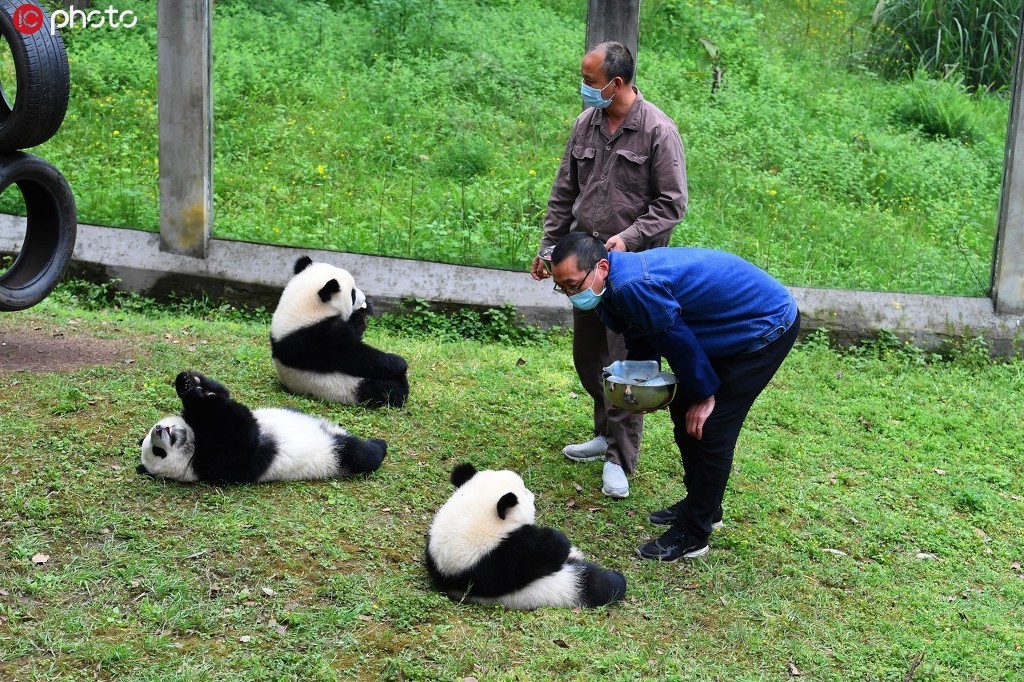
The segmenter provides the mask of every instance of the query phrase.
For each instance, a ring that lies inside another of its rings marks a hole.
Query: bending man
[[[723,499],[739,433],[751,405],[773,377],[794,344],[800,328],[798,307],[788,290],[767,273],[739,257],[726,252],[695,248],[660,248],[641,253],[609,252],[600,240],[584,233],[571,233],[560,240],[552,255],[552,274],[558,286],[570,293],[573,306],[592,306],[608,329],[624,334],[628,360],[665,359],[679,380],[676,396],[669,406],[675,439],[683,461],[685,498],[648,516],[652,523],[670,526],[662,536],[636,549],[639,557],[668,562],[707,554],[711,529],[721,521]]]

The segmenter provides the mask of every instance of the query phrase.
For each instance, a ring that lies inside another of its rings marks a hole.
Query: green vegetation
[[[215,235],[220,237],[521,269],[534,255],[549,189],[573,118],[579,111],[578,68],[584,33],[586,2],[551,1],[367,0],[242,2],[225,0],[215,9]],[[988,289],[1008,108],[1005,93],[970,93],[962,76],[887,81],[864,65],[875,0],[780,0],[726,3],[715,0],[653,0],[642,3],[638,84],[645,96],[677,120],[687,152],[690,207],[672,243],[729,249],[766,268],[790,285],[981,295]],[[140,18],[134,29],[78,29],[66,32],[74,88],[69,115],[59,135],[36,151],[62,169],[75,189],[82,222],[158,228],[155,2],[123,0]],[[712,61],[724,71],[721,87],[712,92],[708,44],[717,48]],[[17,212],[19,198],[13,189],[0,198],[0,208]]]
[[[60,372],[0,371],[0,679],[322,680],[782,680],[901,680],[927,681],[1012,680],[1024,666],[1024,512],[1019,440],[1024,428],[1024,363],[990,363],[982,341],[967,342],[938,355],[900,344],[889,334],[850,350],[833,350],[822,332],[798,346],[752,412],[740,442],[726,505],[726,529],[713,535],[710,555],[690,563],[661,565],[635,560],[632,549],[658,532],[645,515],[681,494],[681,469],[665,411],[647,417],[641,465],[627,500],[612,501],[600,494],[600,466],[570,464],[558,453],[563,444],[588,432],[588,409],[573,375],[567,337],[554,334],[525,345],[445,340],[371,323],[371,342],[409,357],[413,394],[405,409],[378,411],[322,403],[281,392],[269,359],[266,311],[242,312],[206,301],[180,301],[169,308],[93,285],[71,283],[31,310],[0,316],[0,336],[31,331],[68,342],[114,343],[121,353],[114,363]],[[540,522],[563,529],[586,554],[627,574],[627,601],[607,609],[522,612],[455,604],[431,590],[421,560],[428,520],[452,490],[446,479],[454,463],[519,470],[536,494]],[[184,367],[209,372],[251,405],[286,405],[335,419],[357,434],[387,438],[390,452],[381,470],[361,479],[221,488],[160,482],[135,475],[139,439],[156,419],[179,409],[171,380]],[[493,337],[509,333],[507,316],[465,327]]]
[[[872,40],[865,56],[873,68],[888,76],[909,76],[920,67],[939,77],[958,72],[972,89],[994,90],[1010,87],[1016,55],[1021,6],[1021,0],[880,0],[872,17]]]

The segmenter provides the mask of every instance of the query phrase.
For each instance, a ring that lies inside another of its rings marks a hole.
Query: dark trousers
[[[678,525],[689,535],[700,540],[708,539],[715,514],[720,510],[733,461],[735,447],[741,428],[751,406],[770,381],[791,349],[799,333],[800,318],[799,313],[789,329],[773,342],[756,351],[711,361],[712,365],[722,385],[715,395],[715,407],[703,426],[703,436],[700,441],[686,433],[686,413],[691,404],[675,399],[669,407],[674,427],[674,436],[682,457],[686,497],[681,503]]]
[[[595,435],[604,435],[608,441],[606,459],[618,463],[628,474],[633,472],[637,465],[643,425],[643,415],[630,412],[614,406],[607,402],[604,396],[602,370],[614,361],[626,359],[625,343],[622,336],[611,331],[605,326],[595,312],[581,310],[573,308],[573,355],[574,365],[583,387],[592,398],[594,407],[593,414]]]

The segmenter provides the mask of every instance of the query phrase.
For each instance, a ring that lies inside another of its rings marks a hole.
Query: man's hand
[[[606,250],[611,251],[619,251],[624,252],[628,251],[627,246],[620,236],[616,235],[611,237],[606,241],[605,246]]]
[[[546,267],[543,259],[538,256],[536,256],[533,260],[530,271],[531,276],[536,280],[539,281],[549,278],[551,276]]]
[[[712,414],[715,404],[715,399],[713,395],[704,400],[693,404],[688,409],[686,415],[686,429],[688,434],[696,439],[701,440],[703,426],[708,417]]]

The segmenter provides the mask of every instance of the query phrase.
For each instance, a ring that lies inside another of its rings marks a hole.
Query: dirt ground
[[[72,330],[39,326],[24,328],[7,328],[0,318],[0,372],[17,371],[49,372],[68,371],[85,366],[106,364],[125,360],[129,355],[122,343],[75,334]]]

